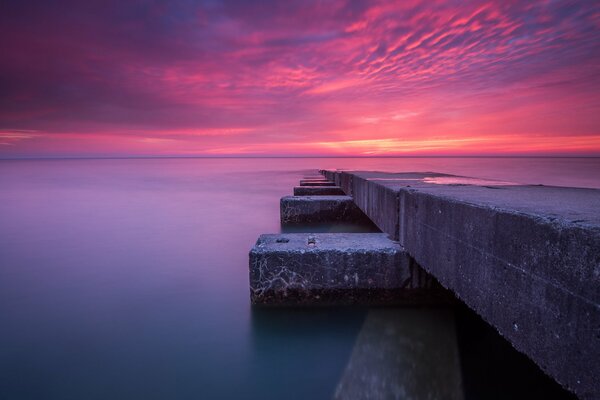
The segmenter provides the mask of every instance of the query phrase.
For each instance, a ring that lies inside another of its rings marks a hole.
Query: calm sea
[[[407,158],[363,159],[273,158],[269,159],[137,159],[0,161],[0,399],[279,399],[318,399],[331,397],[348,359],[367,310],[357,309],[332,309],[263,311],[250,309],[248,286],[248,252],[260,233],[279,232],[279,198],[289,193],[300,177],[321,167],[395,171],[433,171],[522,183],[600,188],[600,158]]]

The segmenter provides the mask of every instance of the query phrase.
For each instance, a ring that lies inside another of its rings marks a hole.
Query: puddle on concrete
[[[491,180],[481,179],[477,178],[461,177],[427,177],[422,179],[423,182],[428,183],[443,185],[464,185],[487,186],[508,186],[521,185],[514,182]]]
[[[368,178],[367,181],[397,182],[408,182],[413,181],[443,185],[463,185],[486,186],[505,186],[522,185],[515,182],[493,180],[455,176],[445,176],[441,177],[431,176],[433,177],[417,178],[403,178],[405,177],[393,178],[388,177],[380,178]]]

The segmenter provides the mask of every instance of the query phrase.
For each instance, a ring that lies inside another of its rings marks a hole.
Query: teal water
[[[523,183],[600,187],[600,159],[469,159],[418,158],[412,159],[153,159],[0,161],[0,399],[318,399],[331,397],[349,357],[367,309],[251,310],[248,289],[248,252],[260,233],[280,232],[278,204],[303,175],[320,168],[347,168],[398,171],[434,171]]]

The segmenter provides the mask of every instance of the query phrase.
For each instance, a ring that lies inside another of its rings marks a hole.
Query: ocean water
[[[600,188],[600,158],[400,158],[364,159],[273,158],[267,159],[158,159],[0,160],[0,399],[313,399],[330,398],[346,365],[367,310],[359,308],[279,310],[251,309],[248,288],[248,252],[260,233],[279,233],[279,197],[288,194],[302,176],[319,168],[339,168],[394,171],[432,171],[522,183]]]

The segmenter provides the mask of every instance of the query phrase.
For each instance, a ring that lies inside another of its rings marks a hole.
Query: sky
[[[310,156],[565,155],[600,156],[600,2],[596,1],[334,1],[225,1],[3,0],[0,4],[0,158],[115,156]]]

